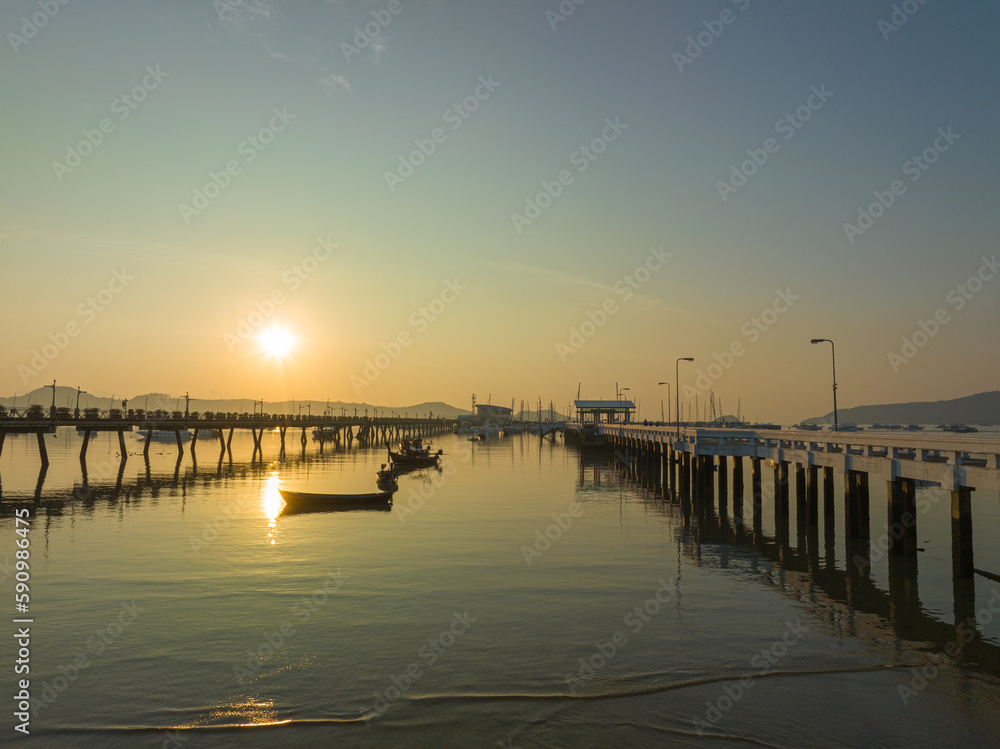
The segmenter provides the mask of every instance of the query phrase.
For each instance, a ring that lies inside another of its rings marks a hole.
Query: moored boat
[[[370,503],[385,503],[391,501],[393,490],[368,493],[356,494],[326,493],[309,493],[278,488],[279,493],[289,507],[300,508],[319,506],[358,505]]]

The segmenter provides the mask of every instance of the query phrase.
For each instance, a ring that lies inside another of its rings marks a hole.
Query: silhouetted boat
[[[401,466],[414,467],[424,467],[437,465],[439,454],[427,455],[415,455],[399,453],[388,450],[389,460],[393,463]]]
[[[384,490],[398,488],[397,480],[398,474],[391,463],[387,469],[386,464],[382,464],[381,469],[377,473],[377,477],[376,482],[379,487]]]
[[[295,508],[321,507],[342,505],[361,505],[369,503],[385,503],[391,500],[394,491],[386,491],[358,494],[328,494],[299,492],[279,488],[279,492],[288,506]]]

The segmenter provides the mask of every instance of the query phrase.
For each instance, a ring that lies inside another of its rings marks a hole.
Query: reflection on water
[[[979,577],[971,588],[954,585],[950,575],[948,506],[938,502],[919,522],[923,552],[916,560],[887,558],[844,537],[843,522],[804,527],[794,510],[785,518],[731,499],[724,507],[671,491],[655,468],[634,457],[576,451],[529,434],[478,443],[440,440],[454,470],[400,476],[399,500],[408,512],[336,507],[302,516],[289,513],[277,489],[280,478],[304,489],[369,490],[384,450],[298,450],[271,463],[253,459],[250,439],[234,439],[233,457],[196,461],[169,451],[113,462],[117,441],[93,440],[86,478],[80,473],[78,440],[60,434],[37,500],[38,462],[24,442],[7,445],[1,463],[0,533],[9,534],[15,505],[34,512],[32,598],[39,646],[33,662],[39,691],[82,651],[93,663],[38,714],[31,741],[38,746],[149,746],[149,727],[182,726],[191,746],[475,746],[661,746],[696,741],[710,745],[835,746],[994,745],[1000,733],[1000,657],[1000,585]],[[977,567],[999,569],[1000,504],[995,493],[976,504]],[[88,637],[114,623],[123,601],[140,607],[138,618],[100,655],[88,649]],[[388,705],[368,726],[361,716],[379,694]],[[458,639],[447,634],[456,614],[469,617],[470,627]],[[656,592],[671,592],[668,604],[649,605]],[[263,454],[279,455],[278,445],[267,435]],[[568,507],[582,508],[569,523]],[[767,656],[766,674],[755,659]]]
[[[285,503],[279,492],[279,485],[280,481],[278,472],[272,472],[265,483],[262,497],[263,511],[269,522],[268,536],[272,545],[275,543],[274,536],[274,530],[277,522],[277,518],[285,507]]]

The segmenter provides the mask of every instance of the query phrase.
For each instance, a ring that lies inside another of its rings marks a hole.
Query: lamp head
[[[811,343],[813,344],[822,343],[820,342],[825,342],[829,339],[814,338],[816,339],[811,339]]]
[[[681,359],[681,360],[686,361],[694,361],[694,358],[692,357],[686,357]]]

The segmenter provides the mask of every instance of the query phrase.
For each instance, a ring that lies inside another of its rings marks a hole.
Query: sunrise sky
[[[695,356],[681,377],[760,420],[794,421],[830,410],[830,348],[808,344],[816,336],[836,341],[840,405],[944,399],[997,388],[1000,267],[996,267],[1000,162],[999,5],[993,1],[792,3],[743,0],[588,2],[547,0],[110,2],[9,0],[0,7],[1,140],[0,303],[4,320],[0,396],[27,391],[54,380],[96,393],[191,392],[192,396],[327,399],[395,405],[439,400],[467,407],[470,396],[566,403],[581,385],[584,398],[614,397],[616,381],[655,419],[677,356]]]

